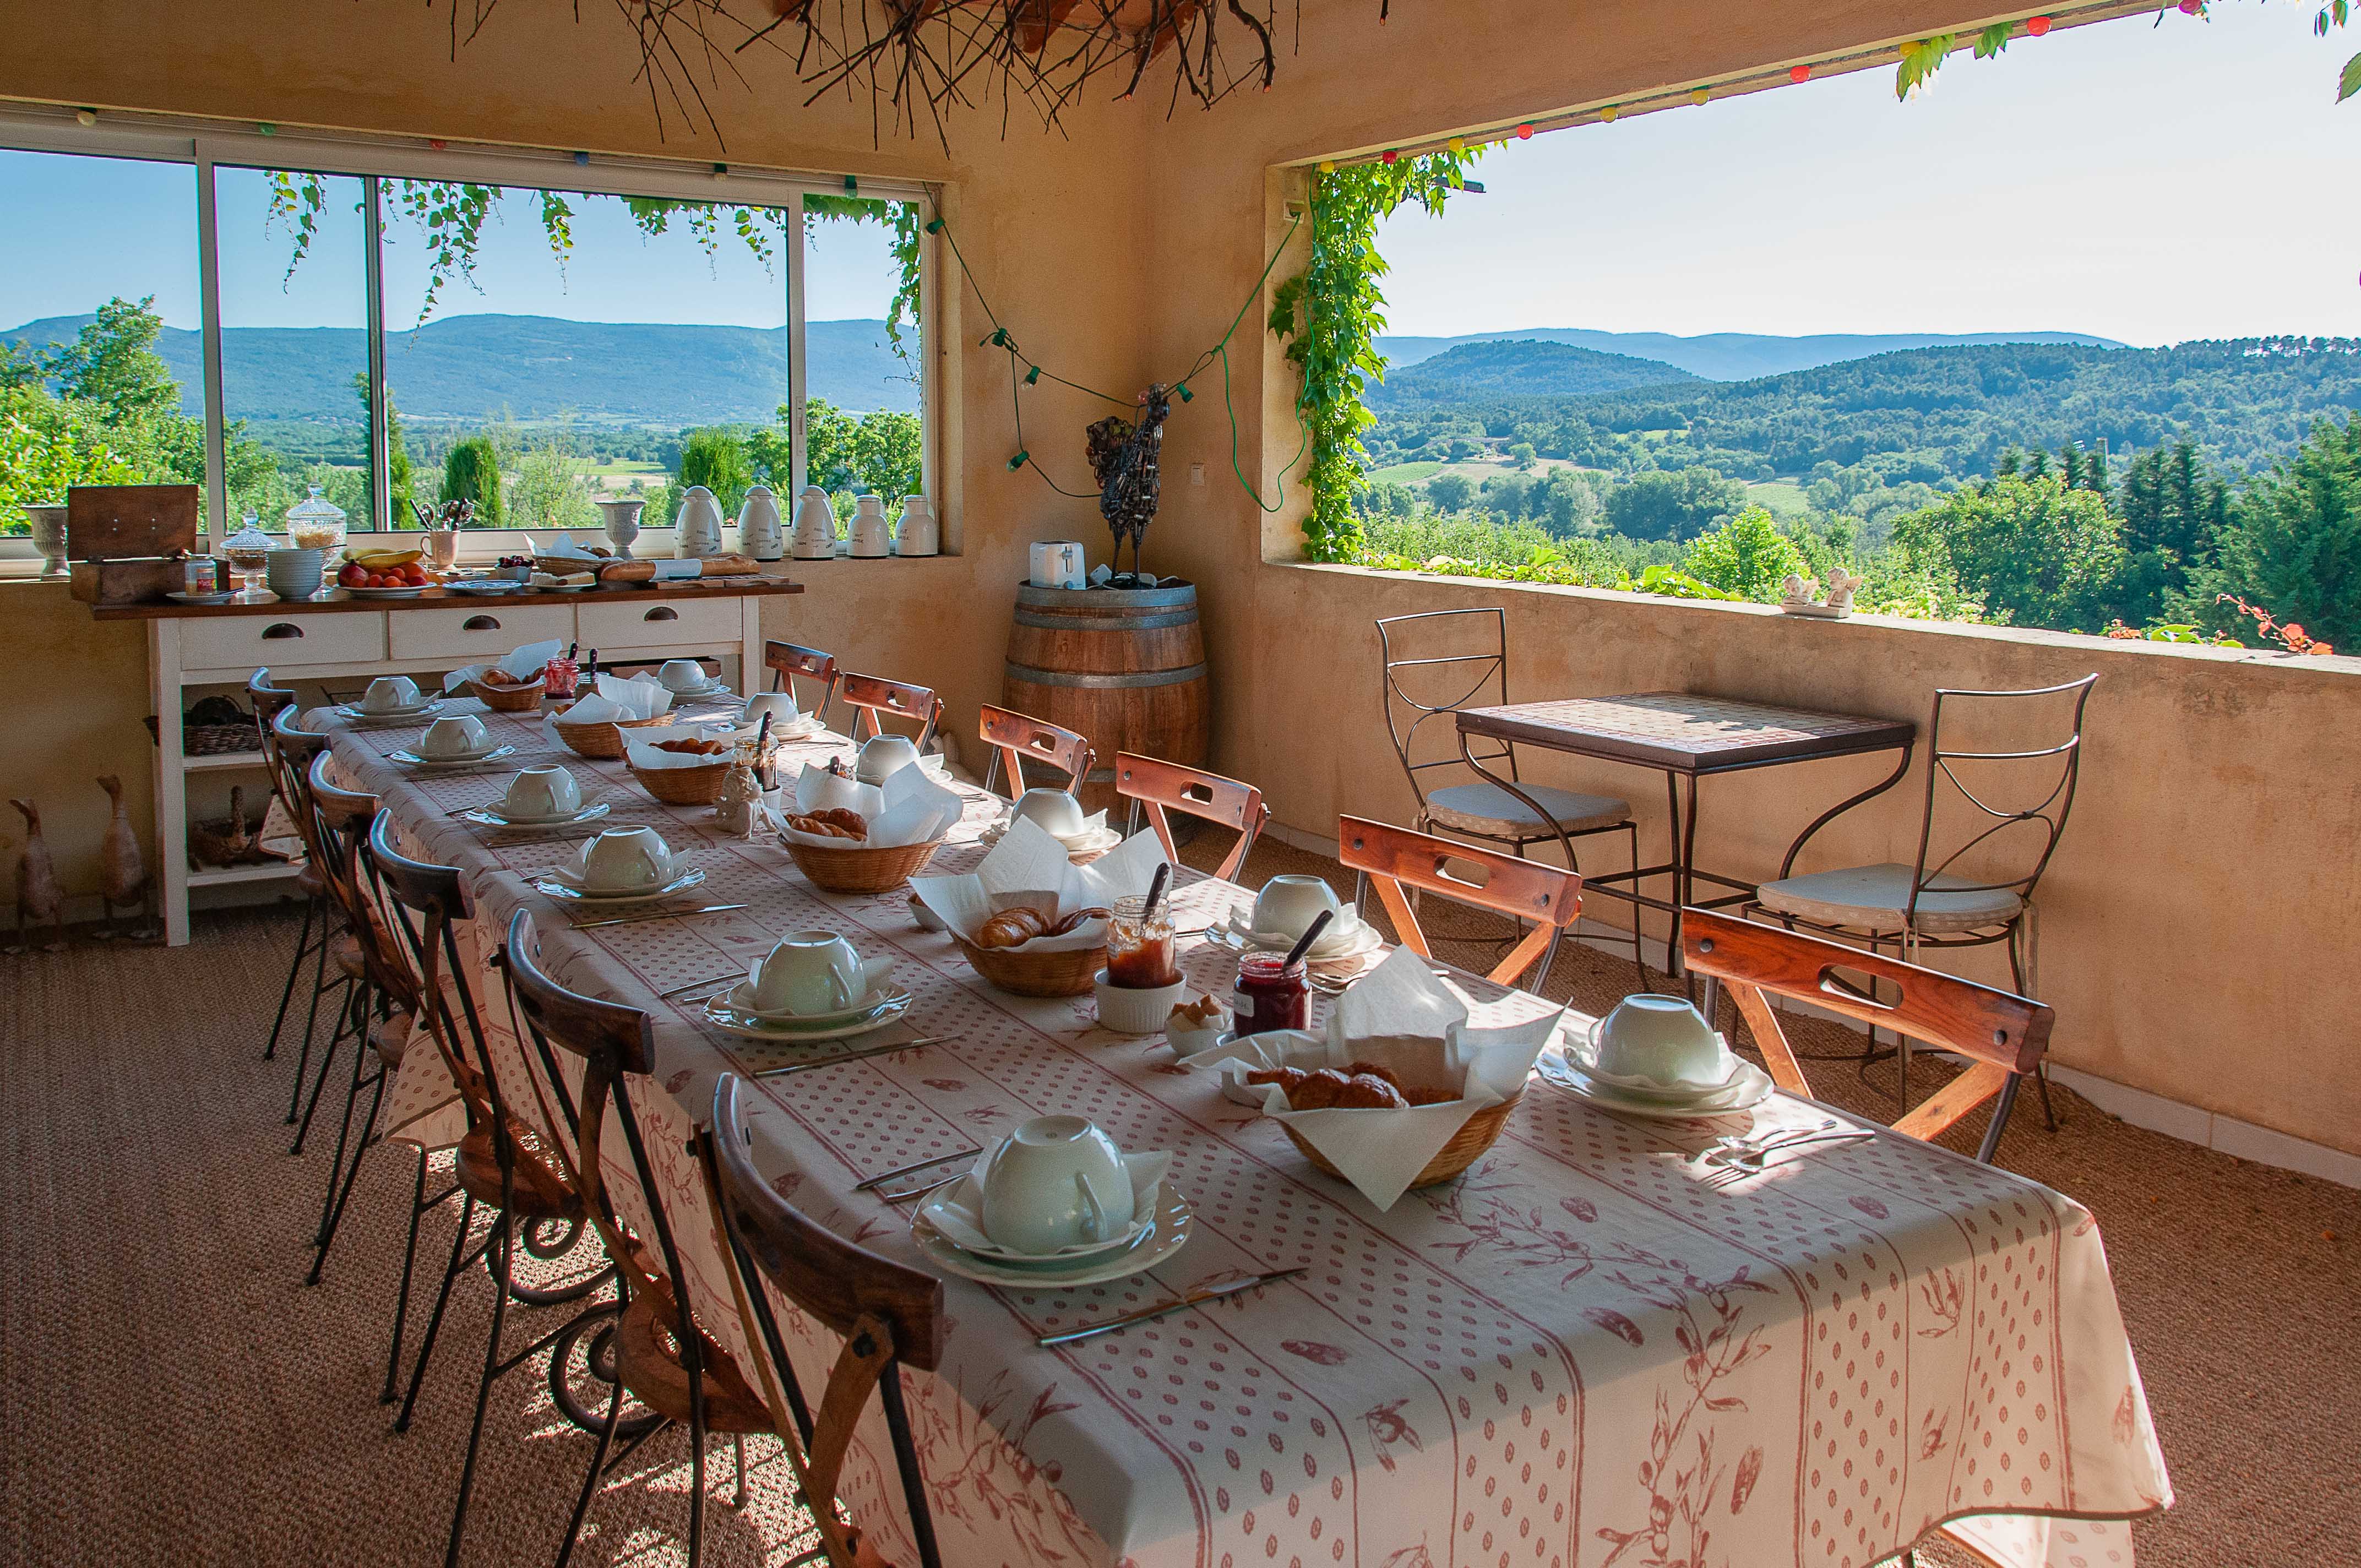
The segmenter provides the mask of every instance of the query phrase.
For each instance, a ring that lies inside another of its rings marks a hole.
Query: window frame
[[[97,126],[82,126],[69,109],[0,104],[0,149],[188,164],[195,176],[208,518],[227,519],[215,169],[228,167],[356,177],[363,181],[368,370],[371,386],[368,432],[374,522],[390,523],[390,455],[387,444],[381,181],[390,179],[461,181],[515,189],[739,203],[785,209],[788,214],[783,287],[786,304],[792,486],[785,510],[807,484],[805,196],[849,194],[940,207],[940,188],[922,181],[617,156],[481,145],[436,148],[403,138],[272,129],[109,112]],[[944,390],[939,367],[939,272],[937,236],[921,226],[917,328],[921,459],[920,488],[944,528],[944,554],[953,554],[947,498],[941,493]],[[458,536],[466,558],[521,548],[525,530],[470,530]],[[414,539],[417,530],[355,529],[355,540]],[[673,535],[668,522],[643,531],[659,548]]]

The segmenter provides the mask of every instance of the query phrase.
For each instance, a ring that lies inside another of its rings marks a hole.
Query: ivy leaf
[[[2357,53],[2345,64],[2340,78],[2336,102],[2341,103],[2361,92],[2361,53]]]
[[[1897,100],[1906,99],[1911,92],[1925,85],[1941,65],[1956,41],[1957,35],[1946,33],[1933,36],[1903,46],[1896,79]]]
[[[2004,50],[2013,37],[2015,23],[2000,22],[1985,27],[1978,36],[1974,48],[1974,58],[1981,60],[1994,58]]]

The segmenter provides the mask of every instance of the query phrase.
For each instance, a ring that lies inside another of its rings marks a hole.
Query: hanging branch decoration
[[[1901,48],[1895,84],[1897,99],[1906,100],[1914,91],[1927,86],[1958,41],[1957,34],[1940,34],[1905,43]],[[2022,27],[2024,36],[2040,38],[2051,30],[2054,18],[2044,14],[2018,22],[1998,22],[1986,27],[1975,37],[1974,54],[1978,60],[1993,59],[2002,53]],[[2352,0],[2323,0],[2312,20],[2313,36],[2325,38],[2331,28],[2346,27],[2352,12]],[[2356,54],[2345,64],[2339,77],[2335,101],[2341,103],[2361,92],[2361,54]],[[2208,16],[2210,0],[2165,0],[2157,12],[2156,22],[2159,27],[2172,11],[2201,19]]]

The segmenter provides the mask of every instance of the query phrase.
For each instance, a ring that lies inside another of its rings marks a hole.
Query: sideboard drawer
[[[741,598],[731,598],[708,600],[585,603],[578,606],[578,636],[585,648],[598,647],[603,656],[631,649],[738,642],[741,635]]]
[[[190,618],[181,622],[183,668],[200,670],[245,670],[265,665],[274,669],[379,662],[387,657],[387,616],[382,612],[339,611],[280,616],[243,616],[211,619]]]
[[[389,614],[390,657],[397,661],[449,657],[465,662],[501,657],[522,644],[553,639],[568,642],[575,638],[575,617],[572,606],[531,607],[501,606],[498,607],[408,609]]]

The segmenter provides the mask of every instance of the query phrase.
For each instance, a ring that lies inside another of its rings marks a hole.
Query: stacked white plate
[[[1600,1067],[1595,1055],[1596,1022],[1556,1048],[1545,1051],[1536,1065],[1541,1075],[1552,1083],[1619,1113],[1661,1119],[1715,1116],[1746,1111],[1768,1097],[1775,1087],[1766,1072],[1723,1048],[1722,1076],[1714,1081],[1666,1084],[1651,1079],[1613,1073]]]
[[[1123,1278],[1154,1267],[1177,1253],[1189,1240],[1193,1215],[1188,1204],[1169,1181],[1134,1182],[1135,1208],[1130,1225],[1110,1240],[1064,1248],[1050,1254],[1029,1254],[994,1244],[983,1229],[981,1188],[971,1172],[935,1189],[918,1206],[912,1221],[912,1236],[928,1257],[950,1273],[983,1283],[1024,1288],[1091,1284]],[[1125,1155],[1127,1168],[1160,1156]]]
[[[909,1008],[914,995],[906,986],[877,984],[856,1005],[819,1014],[802,1014],[783,1011],[765,1011],[755,1004],[750,981],[741,981],[734,988],[708,999],[703,1007],[708,1022],[733,1036],[777,1045],[833,1040],[863,1034],[895,1022]]]
[[[555,866],[533,883],[537,891],[558,901],[604,905],[620,905],[650,901],[683,893],[702,883],[707,876],[702,868],[687,869],[658,885],[608,889],[588,884],[572,866]]]
[[[340,715],[360,723],[407,724],[432,718],[445,706],[441,697],[428,697],[414,705],[398,708],[370,708],[354,704],[339,704],[335,710]]]

